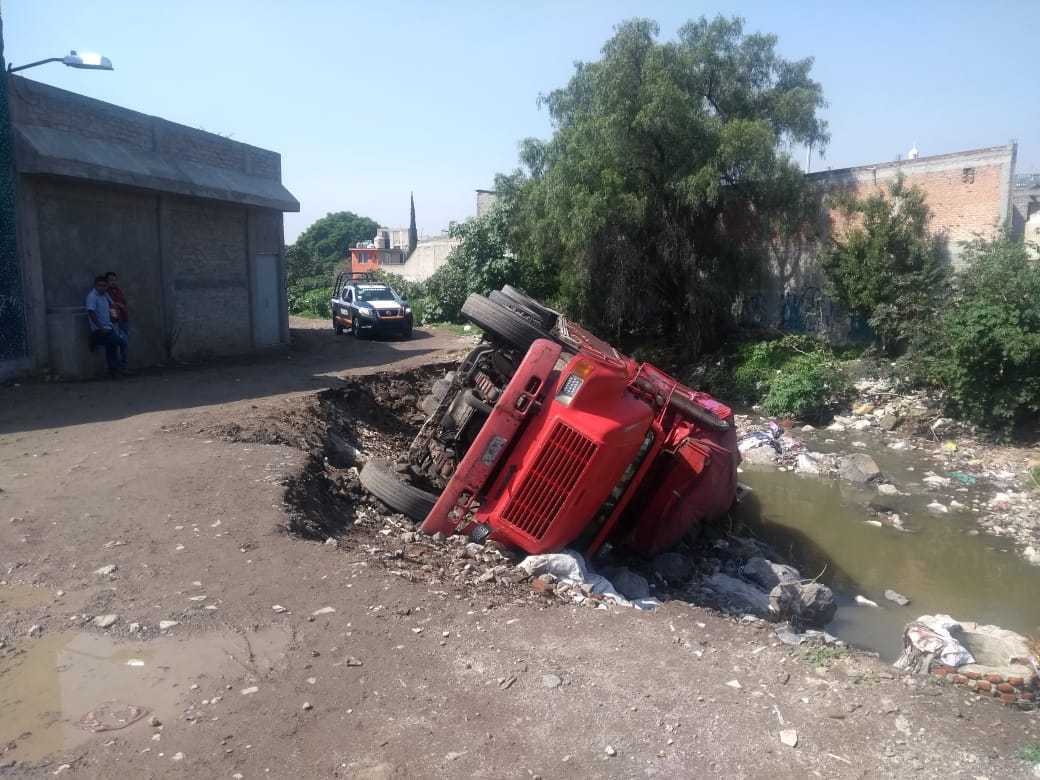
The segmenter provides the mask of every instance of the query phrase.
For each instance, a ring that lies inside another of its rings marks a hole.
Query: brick
[[[1009,683],[1005,682],[997,685],[997,690],[1002,693],[1016,693],[1016,689]]]
[[[1001,693],[1000,696],[1002,703],[1007,704],[1013,704],[1017,703],[1018,699],[1017,695],[1013,693]]]
[[[985,680],[992,684],[996,685],[1000,683],[1005,682],[1005,678],[1003,676],[996,674],[989,674],[985,676]]]
[[[1018,694],[1018,695],[1021,700],[1031,702],[1035,700],[1036,693],[1032,692],[1022,692]]]
[[[1018,687],[1022,687],[1026,684],[1024,678],[1015,676],[1010,676],[1007,678],[1007,682],[1014,686]]]
[[[959,674],[953,674],[949,675],[947,679],[956,684],[963,685],[969,682],[968,678],[966,676]]]
[[[974,671],[966,671],[964,674],[968,679],[973,680],[978,680],[982,677],[981,673]]]
[[[975,690],[982,692],[989,692],[991,689],[991,683],[986,680],[979,680],[975,682]]]

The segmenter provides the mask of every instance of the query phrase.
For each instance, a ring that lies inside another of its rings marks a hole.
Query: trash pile
[[[999,700],[1004,704],[1026,710],[1034,710],[1040,686],[1040,669],[1037,658],[1025,637],[1011,631],[994,626],[956,620],[948,615],[923,615],[907,625],[904,633],[904,651],[893,666],[917,674],[930,674],[973,691],[979,695]]]

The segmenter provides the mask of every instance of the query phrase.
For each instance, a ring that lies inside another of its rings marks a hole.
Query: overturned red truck
[[[421,405],[428,416],[410,447],[396,462],[370,461],[361,472],[362,485],[384,503],[420,522],[424,533],[466,533],[477,542],[490,538],[534,555],[572,546],[592,557],[606,542],[648,556],[672,546],[697,524],[724,514],[734,501],[739,457],[731,409],[704,393],[694,391],[653,366],[625,356],[572,321],[508,285],[487,297],[471,294],[462,309],[465,316],[484,331],[484,339],[454,370],[438,381]]]

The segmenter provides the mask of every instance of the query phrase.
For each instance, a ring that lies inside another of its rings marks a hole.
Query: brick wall
[[[1015,155],[1014,144],[957,153],[808,174],[808,178],[825,194],[843,189],[861,197],[884,189],[902,173],[908,184],[921,187],[932,214],[931,230],[943,236],[952,267],[959,268],[960,243],[977,235],[992,236],[1010,218],[1011,188]],[[749,279],[738,305],[739,317],[745,324],[798,331],[819,332],[838,342],[860,340],[871,336],[866,324],[857,321],[827,295],[825,278],[816,258],[829,232],[843,227],[841,214],[824,212],[813,234],[768,246],[769,261],[756,279]]]
[[[249,273],[247,249],[247,212],[245,208],[171,197],[163,227],[168,232],[166,248],[169,254],[167,262],[173,270],[174,306],[172,330],[176,335],[174,356],[184,358],[249,351],[252,347]]]

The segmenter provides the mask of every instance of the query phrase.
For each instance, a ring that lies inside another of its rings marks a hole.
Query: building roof
[[[281,183],[280,158],[276,153],[19,77],[10,77],[12,121],[16,144],[16,166],[19,173],[55,175],[123,185],[285,211],[299,211],[299,203]]]
[[[1001,162],[1013,158],[1015,153],[1015,143],[1005,145],[980,148],[944,154],[918,157],[911,159],[898,160],[827,170],[810,172],[805,176],[811,180],[820,180],[852,178],[865,174],[889,170],[946,168],[968,162]]]

